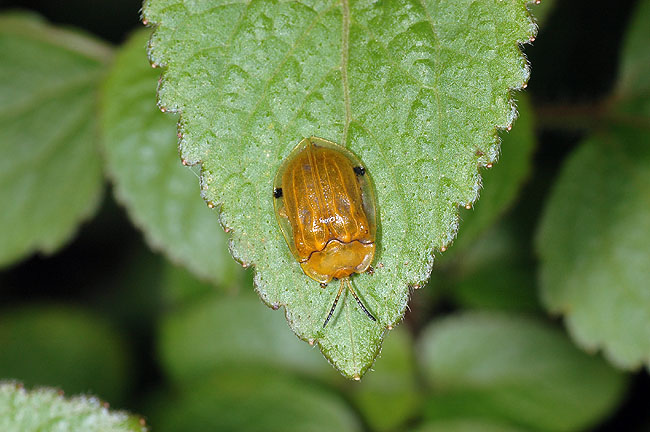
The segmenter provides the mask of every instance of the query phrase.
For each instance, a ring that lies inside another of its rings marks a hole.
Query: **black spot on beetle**
[[[273,194],[274,198],[281,198],[283,194],[282,189],[283,188],[276,188],[273,190]]]
[[[355,174],[363,176],[364,174],[365,176],[365,168],[361,166],[358,166],[353,168]]]

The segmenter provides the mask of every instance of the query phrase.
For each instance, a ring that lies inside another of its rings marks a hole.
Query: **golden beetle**
[[[371,264],[375,251],[376,220],[375,201],[369,177],[364,167],[355,155],[340,145],[321,138],[313,137],[303,139],[282,164],[274,180],[274,206],[277,219],[289,248],[307,276],[321,283],[322,288],[333,279],[340,279],[341,285],[323,327],[327,325],[335,309],[341,294],[346,285],[361,308],[370,319],[377,321],[361,301],[351,285],[349,277],[354,273],[372,272]]]

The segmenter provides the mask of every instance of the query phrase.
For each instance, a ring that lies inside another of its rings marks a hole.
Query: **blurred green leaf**
[[[528,97],[523,93],[518,95],[518,109],[519,115],[510,132],[501,132],[501,154],[494,168],[484,172],[481,193],[481,199],[475,204],[473,210],[461,209],[460,216],[461,220],[457,238],[447,254],[443,255],[444,259],[459,253],[475,242],[481,233],[494,223],[515,200],[524,182],[530,174],[533,154],[536,144],[532,114],[532,109]]]
[[[636,106],[632,113],[645,115],[645,125],[649,125],[647,117],[650,113],[650,52],[648,45],[650,34],[648,27],[650,20],[650,0],[640,0],[636,10],[631,14],[632,19],[629,26],[622,52],[618,90],[618,97],[622,99],[638,99],[644,101],[643,107]]]
[[[537,248],[541,259],[541,284],[543,301],[550,311],[563,314],[570,332],[580,345],[591,351],[602,348],[607,358],[620,367],[634,369],[650,359],[650,291],[648,287],[648,270],[650,266],[650,145],[649,130],[621,129],[586,140],[567,160],[549,198],[538,234]]]
[[[502,424],[475,420],[454,420],[443,420],[427,422],[422,426],[417,428],[414,432],[525,432],[525,430]]]
[[[80,33],[53,27],[34,16],[11,14],[0,15],[0,50],[2,57],[0,64],[0,201],[4,203],[0,216],[0,266],[6,266],[34,252],[52,253],[66,243],[73,235],[82,221],[90,217],[96,209],[102,193],[102,180],[101,163],[97,147],[95,114],[96,88],[111,54],[109,46]]]
[[[161,271],[161,287],[164,307],[169,310],[175,310],[183,307],[187,304],[199,301],[204,297],[213,295],[216,290],[215,286],[207,282],[198,279],[184,268],[173,265],[166,265]]]
[[[460,418],[478,418],[510,423],[538,431],[567,431],[584,430],[609,414],[618,404],[625,388],[625,376],[611,368],[600,358],[587,355],[572,345],[562,333],[542,322],[514,315],[490,313],[467,313],[436,322],[425,330],[421,337],[421,358],[425,376],[433,389],[433,397],[428,401],[426,415],[430,419]]]
[[[217,292],[226,292],[230,294],[249,297],[259,299],[252,288],[253,284],[252,271],[248,270],[244,271],[238,285],[231,285],[225,289],[222,287],[216,290],[214,285],[198,279],[184,268],[173,265],[166,265],[161,271],[161,291],[164,308],[168,310],[176,310],[194,302],[201,301],[203,297],[211,296]]]
[[[387,336],[380,353],[371,373],[367,375],[361,383],[349,383],[346,387],[347,392],[373,431],[402,430],[405,422],[419,414],[421,397],[416,379],[415,363],[412,338],[405,325],[401,325]]]
[[[272,367],[314,376],[331,377],[332,370],[317,352],[317,349],[301,343],[295,336],[287,331],[281,314],[275,314],[263,305],[258,298],[223,296],[213,294],[204,296],[198,300],[188,304],[163,318],[159,338],[159,350],[161,359],[167,373],[178,383],[185,383],[191,386],[199,379],[212,371],[236,366],[247,365],[252,368],[259,367]]]
[[[237,282],[242,273],[239,265],[229,256],[224,232],[220,227],[216,212],[210,210],[199,196],[199,183],[196,173],[180,164],[176,141],[176,123],[174,118],[162,114],[155,108],[155,95],[158,72],[152,69],[147,59],[145,49],[150,31],[141,31],[134,34],[118,53],[102,91],[102,126],[107,168],[114,183],[116,196],[125,205],[133,222],[142,229],[149,244],[155,249],[162,250],[172,261],[182,264],[199,277],[209,280],[218,286],[225,287]]]
[[[502,131],[501,157],[494,168],[484,173],[480,200],[472,210],[461,209],[461,219],[458,237],[449,251],[442,255],[436,264],[438,280],[431,279],[427,288],[437,290],[462,307],[534,311],[540,309],[537,299],[534,258],[529,251],[530,246],[525,238],[530,234],[522,231],[519,214],[508,214],[506,220],[499,221],[503,214],[516,200],[523,184],[530,174],[536,141],[534,131],[532,108],[526,94],[522,94],[518,105],[519,115],[511,132]]]
[[[145,245],[144,241],[140,241],[132,248],[122,250],[119,261],[114,263],[111,268],[111,274],[99,276],[89,284],[88,290],[92,293],[93,307],[110,317],[111,321],[120,323],[121,327],[128,329],[131,337],[137,334],[146,334],[149,338],[152,327],[156,325],[156,320],[163,310],[165,303],[163,299],[163,290],[164,272],[169,267],[168,262],[160,255],[155,253]]]
[[[509,98],[510,89],[522,87],[530,72],[517,44],[528,42],[536,30],[523,1],[424,2],[397,0],[382,3],[360,2],[226,2],[198,1],[180,4],[166,0],[147,0],[143,16],[157,27],[150,44],[151,61],[166,68],[159,91],[159,107],[180,113],[181,153],[188,163],[202,165],[203,198],[222,207],[221,221],[233,231],[231,251],[239,261],[257,266],[256,285],[264,303],[285,305],[290,326],[302,340],[317,340],[323,353],[345,376],[358,378],[369,368],[377,354],[386,328],[401,320],[407,304],[410,284],[420,284],[428,278],[433,261],[433,250],[447,245],[456,234],[458,207],[475,201],[480,180],[478,168],[495,160],[499,148],[495,129],[508,127],[514,114]],[[322,289],[305,275],[287,247],[273,212],[272,181],[283,159],[302,138],[314,135],[336,141],[362,158],[374,180],[380,216],[376,275],[354,276],[354,285],[379,322],[370,321],[347,294],[337,313],[325,329],[322,324],[336,292]]]
[[[195,385],[181,390],[178,395],[159,400],[153,409],[151,417],[153,429],[157,432],[192,432],[215,431],[280,432],[334,432],[361,431],[360,423],[354,414],[340,398],[318,386],[275,371],[265,371],[253,367],[240,369],[231,368],[212,375],[208,375]]]
[[[84,396],[65,399],[58,390],[44,388],[28,391],[14,383],[0,383],[0,430],[8,432],[47,432],[51,431],[116,432],[146,432],[147,429],[140,418],[121,412],[110,411],[96,397]]]
[[[537,297],[537,280],[533,258],[523,234],[517,226],[519,214],[510,216],[491,228],[477,239],[472,246],[459,255],[453,255],[453,261],[445,263],[450,265],[451,281],[447,293],[459,306],[471,308],[498,309],[529,311],[539,311],[540,307]]]
[[[129,376],[126,347],[121,337],[106,323],[85,311],[70,307],[41,305],[5,310],[0,313],[0,379],[16,379],[29,386],[44,385],[60,388],[69,393],[82,393],[91,392],[112,403],[121,402],[129,385]]]
[[[534,17],[536,21],[542,28],[548,19],[551,15],[554,9],[556,4],[556,0],[540,0],[530,4],[529,8]]]
[[[633,18],[624,45],[619,85],[612,118],[618,126],[609,126],[598,135],[585,140],[566,161],[547,204],[537,239],[537,249],[542,261],[541,276],[543,302],[551,311],[563,314],[570,333],[580,345],[591,351],[602,348],[606,357],[621,368],[638,368],[643,362],[650,366],[650,295],[647,278],[650,260],[650,56],[648,52],[650,9],[650,0],[642,0]]]

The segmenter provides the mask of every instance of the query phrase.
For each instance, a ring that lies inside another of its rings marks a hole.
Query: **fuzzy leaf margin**
[[[241,278],[241,268],[231,260],[226,247],[226,236],[213,212],[207,208],[198,193],[196,174],[180,165],[176,139],[176,119],[159,112],[154,105],[157,74],[148,63],[144,49],[151,33],[144,29],[130,37],[118,52],[102,87],[101,98],[101,124],[103,150],[106,170],[113,182],[116,199],[126,208],[133,223],[141,229],[152,248],[164,252],[171,261],[182,264],[198,277],[206,280],[223,289],[236,285]]]
[[[401,0],[373,3],[366,1],[207,1],[147,0],[143,10],[144,22],[157,25],[149,49],[151,63],[165,67],[159,91],[160,109],[180,113],[181,154],[187,164],[202,164],[202,195],[211,206],[221,206],[221,223],[231,231],[231,250],[237,261],[256,267],[255,285],[263,301],[274,308],[284,307],[291,328],[302,339],[318,343],[324,355],[346,376],[357,379],[370,367],[379,350],[385,330],[400,321],[406,309],[410,287],[421,285],[429,276],[433,262],[433,250],[446,248],[456,234],[459,205],[471,206],[480,188],[479,168],[495,161],[499,147],[496,129],[509,127],[515,116],[509,90],[523,87],[530,73],[519,46],[535,36],[536,27],[523,0],[446,2]],[[283,159],[303,137],[317,136],[338,142],[360,157],[373,177],[380,216],[374,277],[366,274],[352,277],[356,290],[379,321],[371,322],[358,308],[350,296],[345,296],[328,328],[321,327],[336,290],[322,289],[304,274],[287,247],[273,213],[272,180]]]
[[[143,419],[121,412],[109,411],[107,404],[103,404],[99,399],[89,396],[80,396],[68,399],[63,396],[61,392],[50,388],[43,388],[27,391],[19,384],[7,382],[0,382],[0,430],[7,431],[20,431],[24,432],[50,430],[98,432],[106,431],[119,432],[147,432]]]

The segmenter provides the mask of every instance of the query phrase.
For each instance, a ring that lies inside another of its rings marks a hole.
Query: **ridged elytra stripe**
[[[288,162],[282,177],[282,186],[286,211],[292,230],[292,235],[301,262],[313,252],[323,250],[330,240],[336,239],[343,243],[348,243],[354,240],[358,240],[366,242],[373,241],[370,236],[368,219],[363,208],[362,190],[352,164],[345,156],[329,148],[312,145],[308,145],[305,149]]]

